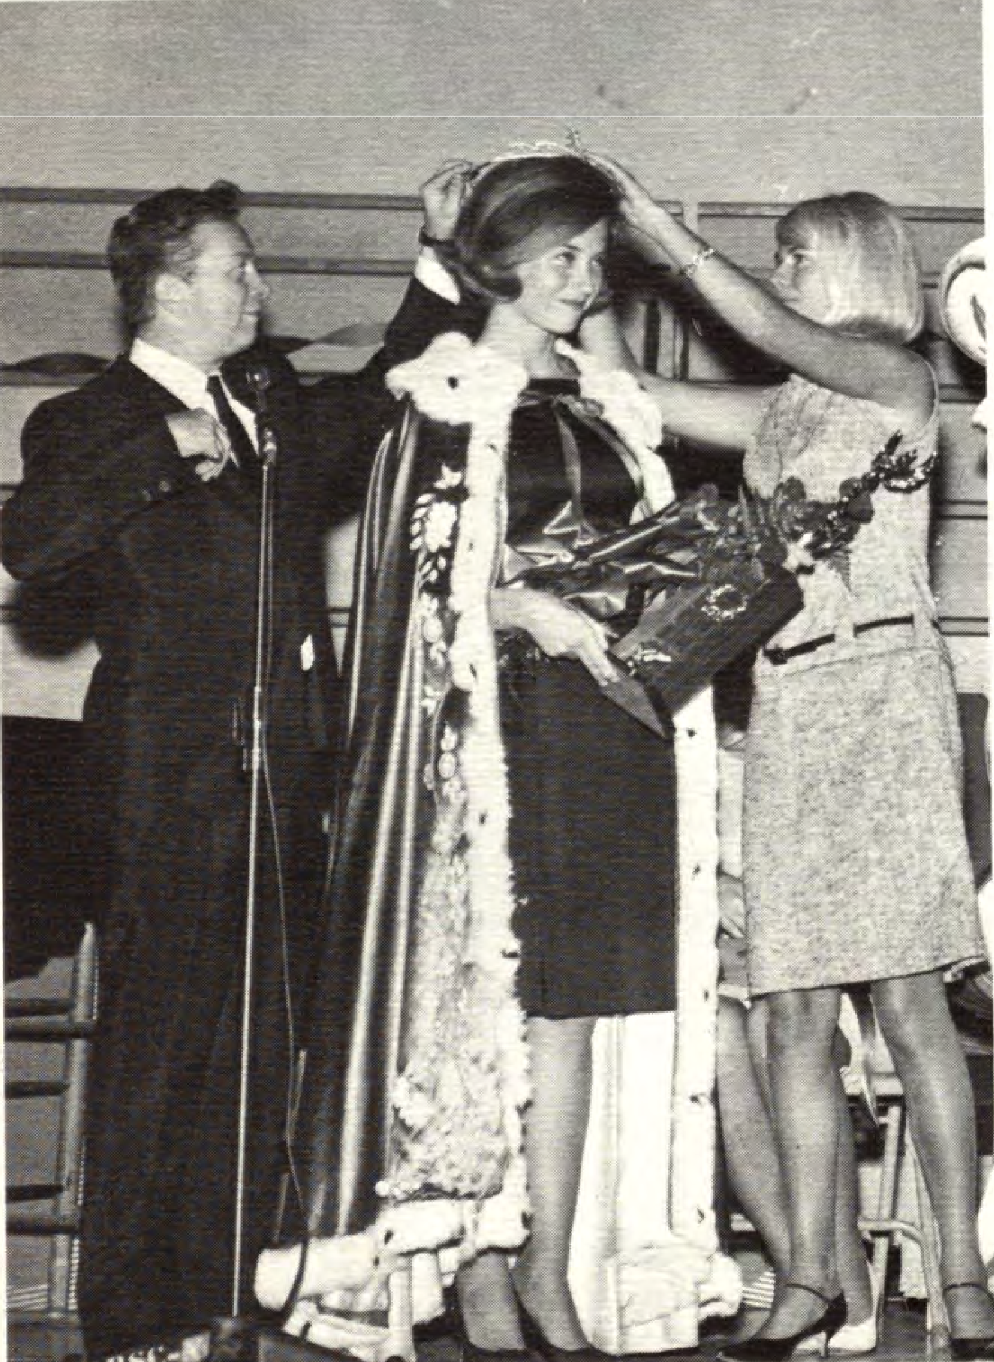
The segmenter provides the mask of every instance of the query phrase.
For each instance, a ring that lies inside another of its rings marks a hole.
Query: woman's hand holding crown
[[[449,241],[453,235],[460,210],[468,189],[469,179],[474,168],[471,162],[462,160],[445,162],[420,188],[424,212],[424,236],[433,241]]]
[[[610,178],[621,196],[619,206],[621,217],[631,232],[634,245],[643,252],[648,244],[664,250],[663,242],[665,238],[660,233],[673,221],[667,209],[656,203],[646,189],[626,170],[613,160],[596,153],[584,152],[585,158]]]

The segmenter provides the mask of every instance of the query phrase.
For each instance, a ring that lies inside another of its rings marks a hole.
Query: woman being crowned
[[[449,332],[388,376],[403,411],[379,452],[360,534],[350,669],[349,779],[316,985],[295,1147],[303,1241],[262,1255],[256,1286],[264,1306],[289,1307],[287,1331],[367,1357],[413,1356],[409,1324],[440,1313],[443,1286],[455,1277],[464,1355],[478,1362],[540,1354],[552,1359],[694,1348],[701,1313],[732,1313],[738,1301],[734,1269],[717,1255],[712,1208],[715,883],[715,745],[709,693],[701,693],[654,733],[608,698],[616,674],[607,627],[582,609],[521,582],[522,573],[660,508],[673,498],[656,410],[631,376],[607,370],[566,343],[600,294],[618,198],[609,178],[578,155],[519,155],[484,167],[462,205],[448,261],[466,295],[480,299],[485,316],[479,343]]]

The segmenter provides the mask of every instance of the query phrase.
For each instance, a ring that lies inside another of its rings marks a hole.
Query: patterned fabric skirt
[[[744,854],[749,986],[753,994],[890,978],[960,965],[983,958],[976,897],[961,808],[961,745],[951,671],[945,650],[932,646],[884,652],[790,670],[759,664],[746,748]]]

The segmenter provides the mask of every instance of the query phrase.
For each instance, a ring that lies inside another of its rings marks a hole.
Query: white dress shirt
[[[129,359],[139,369],[170,392],[190,410],[203,409],[221,419],[207,387],[208,375],[194,364],[136,337],[131,348]],[[232,409],[255,447],[257,443],[254,414],[248,407],[233,396],[227,384],[222,381]]]

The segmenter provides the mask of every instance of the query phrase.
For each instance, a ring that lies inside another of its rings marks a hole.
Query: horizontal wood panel
[[[249,206],[239,216],[259,254],[296,256],[317,260],[345,256],[412,261],[417,252],[417,234],[423,217],[419,207],[390,206],[367,209],[331,207],[273,207]],[[115,217],[131,205],[0,202],[0,240],[5,251],[80,253],[103,256]]]
[[[943,401],[940,410],[939,464],[934,479],[935,502],[970,502],[986,510],[989,496],[985,433],[972,423],[974,408],[973,402],[954,402]]]
[[[103,357],[112,357],[120,347],[121,338],[114,292],[109,276],[102,272],[62,270],[50,271],[0,269],[0,360],[9,363],[52,352],[77,352]]]
[[[109,359],[117,353],[122,343],[113,291],[109,280],[103,272],[11,270],[0,270],[0,360],[10,364],[46,354],[76,352]],[[387,278],[358,276],[270,275],[272,294],[266,308],[266,329],[272,334],[310,340],[359,324],[385,325],[395,313],[407,283],[407,273]],[[334,364],[334,369],[360,367],[361,357],[357,364]]]
[[[687,332],[687,357],[686,376],[696,380],[718,382],[776,382],[777,370],[766,356],[745,346],[731,330],[711,314],[699,308],[691,312]],[[975,404],[980,401],[984,388],[984,372],[982,367],[963,355],[945,334],[936,287],[930,286],[925,289],[925,319],[922,337],[916,346],[932,365],[941,389],[947,394]]]
[[[770,271],[775,248],[775,224],[792,205],[742,205],[702,203],[698,207],[698,231],[706,240],[745,268],[759,272]],[[924,274],[928,277],[937,277],[954,251],[983,233],[983,210],[968,207],[941,209],[900,206],[899,211],[907,224],[915,245]]]
[[[358,324],[371,324],[382,329],[391,319],[399,306],[408,281],[407,274],[388,279],[345,276],[294,276],[270,274],[268,278],[273,290],[266,305],[265,330],[274,335],[315,339]]]
[[[991,663],[990,640],[985,636],[946,635],[952,659],[957,690],[963,693],[991,694]]]

